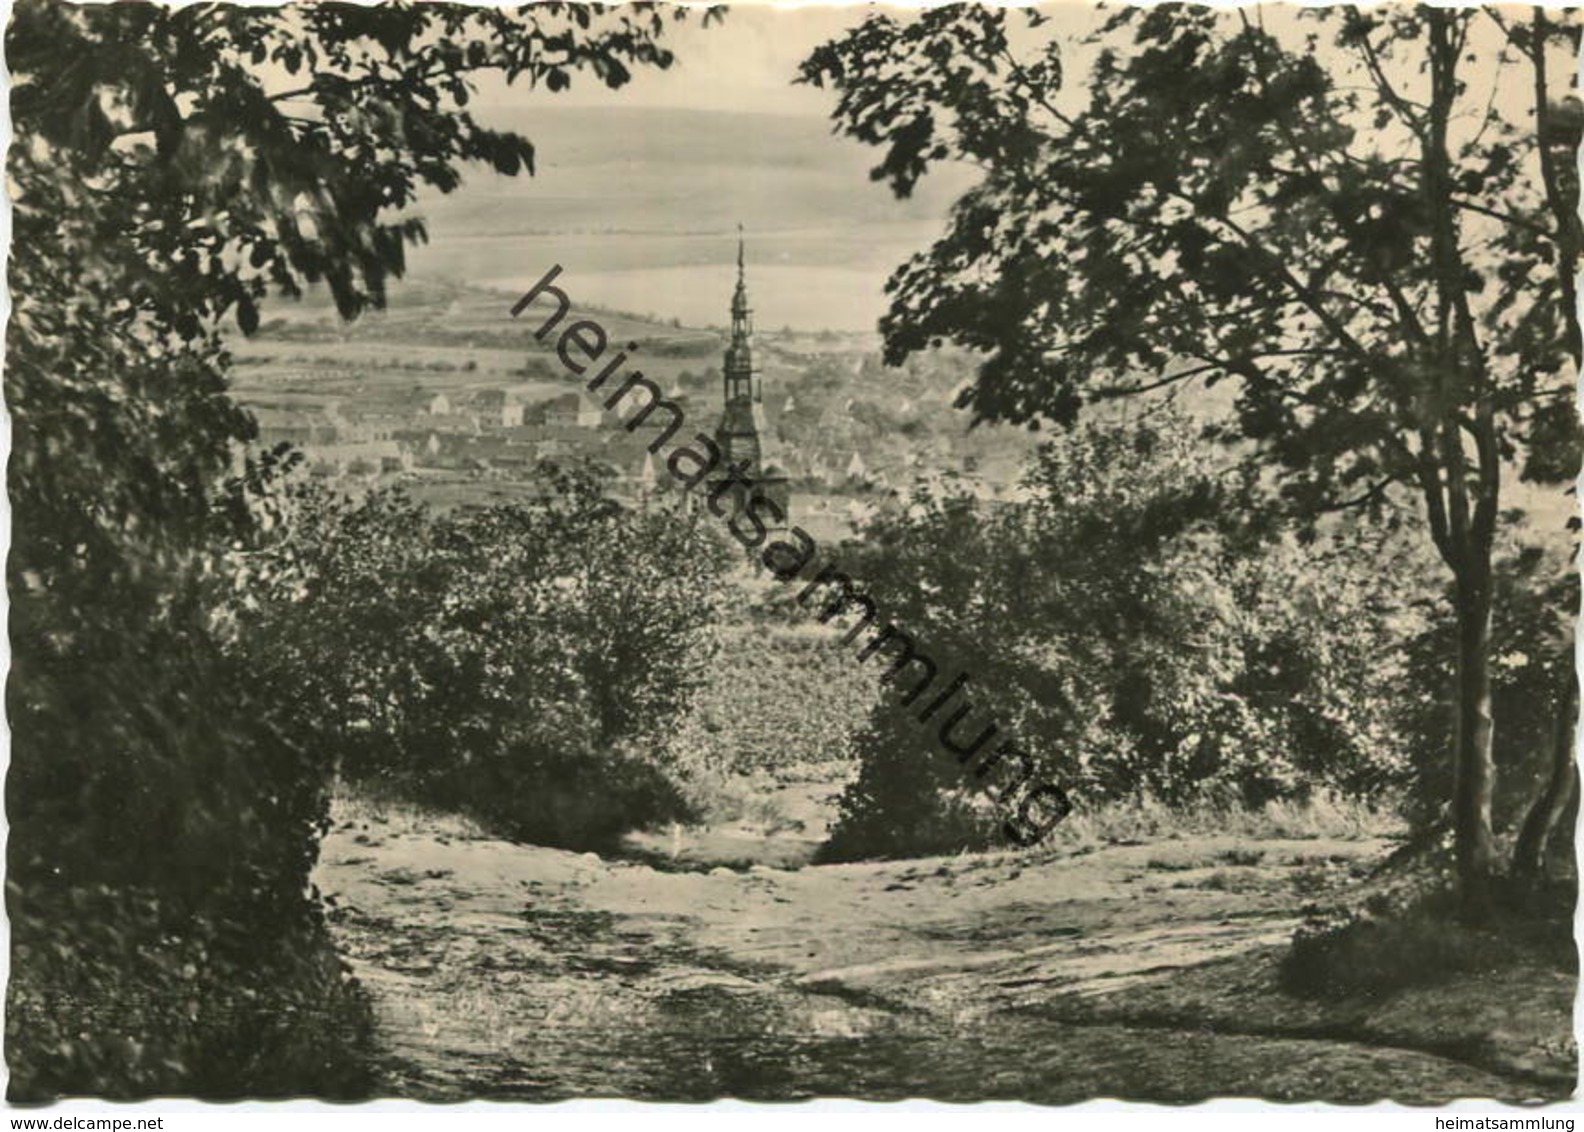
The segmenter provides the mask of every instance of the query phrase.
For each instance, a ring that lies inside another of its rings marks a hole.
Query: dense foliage
[[[251,575],[242,555],[255,531],[282,518],[268,496],[274,461],[236,458],[253,425],[227,396],[223,320],[251,333],[264,295],[324,283],[345,316],[379,303],[421,226],[398,212],[422,185],[449,191],[469,160],[512,174],[532,161],[527,139],[480,129],[464,109],[479,70],[559,90],[579,71],[620,86],[634,65],[668,65],[660,14],[644,6],[599,10],[551,3],[517,11],[431,4],[290,7],[79,5],[21,0],[6,31],[14,139],[8,162],[14,222],[5,392],[14,431],[9,477],[14,535],[8,566],[12,642],[7,903],[13,941],[6,1042],[12,1097],[36,1100],[66,1091],[121,1096],[151,1093],[354,1093],[367,1087],[356,1036],[364,1021],[318,922],[308,880],[325,811],[326,753],[301,745],[290,703],[279,702],[217,611]]]
[[[1260,501],[1258,481],[1236,464],[1207,465],[1186,422],[1159,411],[1140,423],[1086,426],[1042,447],[1017,501],[986,510],[969,496],[919,495],[905,512],[879,520],[868,529],[861,574],[892,601],[889,616],[971,679],[965,694],[975,705],[965,737],[992,716],[1082,807],[1145,794],[1174,805],[1211,797],[1254,806],[1271,799],[1301,799],[1318,789],[1376,799],[1407,783],[1411,759],[1407,715],[1414,688],[1401,647],[1423,630],[1435,594],[1422,590],[1415,563],[1393,540],[1343,522],[1308,544],[1283,534]],[[995,843],[996,817],[953,758],[940,753],[933,730],[908,717],[888,696],[859,740],[861,775],[846,794],[830,853],[834,858],[951,850]],[[986,775],[993,792],[1004,772]]]
[[[699,515],[627,510],[605,498],[595,475],[542,466],[544,493],[536,502],[438,516],[392,492],[348,500],[311,487],[294,497],[291,521],[249,556],[253,576],[233,610],[238,645],[275,699],[293,705],[292,731],[347,775],[380,791],[471,814],[511,836],[546,844],[589,849],[628,829],[686,816],[665,739],[711,668],[723,552]]]
[[[40,605],[24,597],[14,605],[14,661],[9,687],[13,756],[7,786],[10,820],[7,893],[12,945],[7,1020],[13,1098],[36,1099],[63,1092],[118,1096],[200,1092],[207,1095],[355,1094],[368,1087],[363,1007],[324,938],[306,883],[325,815],[325,777],[318,753],[294,744],[279,726],[280,712],[254,685],[255,673],[226,655],[202,618],[185,608],[139,626],[99,610],[40,640],[22,639],[22,625],[39,632]]]

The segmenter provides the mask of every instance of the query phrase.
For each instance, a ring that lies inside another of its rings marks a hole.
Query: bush
[[[822,863],[937,855],[987,849],[1003,844],[1001,820],[985,798],[965,791],[962,767],[936,744],[934,732],[884,700],[874,708],[868,725],[857,735],[858,777],[840,795],[837,820],[815,859]]]
[[[14,737],[7,797],[11,826],[7,899],[13,953],[6,1020],[11,1099],[37,1101],[64,1094],[130,1097],[158,1094],[358,1096],[368,1090],[367,1005],[332,950],[307,885],[326,814],[325,767],[273,727],[273,706],[252,693],[248,669],[227,656],[200,622],[118,625],[112,610],[72,645],[21,634],[9,692]],[[85,601],[47,615],[51,625],[79,624],[94,611]],[[25,597],[18,605],[19,627],[38,624],[42,600]]]
[[[970,494],[917,493],[905,509],[879,517],[844,566],[946,673],[969,674],[967,739],[992,720],[999,732],[985,753],[1011,737],[1034,763],[1033,781],[1058,782],[1079,805],[1094,807],[1146,794],[1176,807],[1229,797],[1256,810],[1273,801],[1303,802],[1321,791],[1370,800],[1392,794],[1406,780],[1410,761],[1403,707],[1412,683],[1402,647],[1423,622],[1416,571],[1393,539],[1340,525],[1306,545],[1281,532],[1256,479],[1207,465],[1187,423],[1162,413],[1141,424],[1084,428],[1045,446],[1027,472],[1022,499],[988,510]],[[919,836],[918,853],[975,839],[984,827],[974,770],[937,773],[933,732],[878,719],[859,742],[865,768],[841,805],[840,856],[869,844],[888,854],[906,852],[905,836]]]
[[[7,992],[6,1035],[12,1102],[45,1101],[61,1095],[90,1095],[123,1100],[180,1093],[216,1098],[317,1096],[338,1099],[359,1099],[372,1091],[372,1031],[369,1004],[336,955],[320,921],[303,910],[282,923],[266,924],[236,910],[177,913],[166,907],[157,889],[74,888],[53,901],[27,897],[15,886],[10,891],[13,966]]]
[[[612,750],[589,746],[562,746],[550,752],[516,746],[507,741],[464,770],[454,769],[406,792],[479,821],[485,827],[511,839],[578,850],[609,850],[625,832],[694,818],[695,811],[672,769],[638,748],[625,746]]]
[[[725,563],[718,540],[691,514],[628,511],[606,498],[595,474],[545,466],[537,502],[436,516],[394,492],[345,501],[308,488],[299,493],[294,519],[256,555],[255,600],[237,607],[238,635],[275,696],[297,704],[297,741],[327,754],[351,781],[374,781],[417,802],[464,810],[511,837],[570,848],[598,848],[623,830],[689,816],[663,738],[689,706],[714,654],[718,580]]]

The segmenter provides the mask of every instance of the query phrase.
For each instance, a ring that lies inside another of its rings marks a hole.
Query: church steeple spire
[[[790,495],[785,474],[774,465],[763,412],[760,376],[753,354],[753,324],[746,283],[745,242],[741,223],[738,227],[737,280],[731,304],[731,334],[723,362],[723,413],[714,438],[723,466],[740,468],[753,486],[739,489],[731,506],[735,513],[749,507],[752,495],[772,501],[775,506],[768,508],[769,525],[778,528],[790,513]],[[755,509],[753,522],[765,527],[767,514]],[[716,510],[715,496],[711,496],[710,509]]]
[[[737,262],[738,270],[738,277],[731,310],[732,316],[732,341],[734,346],[741,345],[747,347],[747,340],[753,333],[751,317],[752,312],[749,304],[745,278],[745,253],[743,227],[739,222],[738,229],[739,234]]]
[[[742,226],[739,222],[738,259],[738,276],[731,306],[731,336],[726,354],[725,379],[725,395],[727,403],[738,399],[757,402],[760,396],[753,356],[752,340],[753,328],[745,277],[745,253]]]
[[[731,456],[748,459],[755,467],[759,462],[764,431],[760,407],[761,393],[758,369],[754,361],[752,316],[746,284],[745,259],[745,240],[739,223],[736,285],[731,305],[731,336],[724,356],[723,388],[725,412],[721,428],[722,448]]]

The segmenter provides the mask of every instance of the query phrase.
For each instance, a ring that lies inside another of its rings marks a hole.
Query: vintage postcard
[[[881,1101],[1561,1102],[1576,1089],[1575,774],[1580,213],[1579,13],[1548,7],[895,6],[14,3],[9,10],[9,597],[6,1067],[13,1104],[64,1098]]]

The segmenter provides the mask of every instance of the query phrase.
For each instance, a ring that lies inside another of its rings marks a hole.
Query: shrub
[[[1419,624],[1413,571],[1392,540],[1340,526],[1307,545],[1280,533],[1256,480],[1206,465],[1185,422],[1163,413],[1142,424],[1085,428],[1044,446],[1026,474],[1024,498],[987,510],[970,494],[919,492],[904,509],[877,518],[844,566],[946,673],[968,673],[969,735],[993,720],[999,743],[1011,738],[1035,763],[1032,780],[1058,782],[1079,805],[1096,806],[1146,794],[1176,808],[1229,797],[1256,810],[1275,800],[1302,803],[1322,792],[1377,799],[1398,788],[1408,773],[1408,746],[1401,716],[1409,674],[1400,646]],[[846,845],[895,844],[898,829],[956,828],[983,807],[971,772],[935,773],[929,731],[881,723],[866,731],[859,756],[878,765],[853,785],[838,832]],[[871,819],[888,827],[870,836],[855,824]],[[999,770],[988,785],[1012,790]]]
[[[281,923],[265,924],[237,908],[180,914],[165,906],[157,888],[119,889],[103,886],[74,888],[57,899],[39,899],[10,889],[13,966],[7,993],[6,1032],[11,1101],[43,1101],[68,1093],[123,1099],[193,1093],[209,1098],[318,1096],[339,1099],[360,1099],[372,1090],[372,1030],[368,1002],[335,953],[320,921],[302,908]]]
[[[1262,849],[1257,849],[1236,847],[1218,854],[1218,860],[1232,866],[1247,867],[1253,867],[1259,865],[1264,859],[1266,852]]]
[[[488,828],[515,840],[582,850],[609,849],[624,832],[694,818],[694,810],[675,774],[651,755],[629,745],[612,750],[589,746],[563,746],[551,751],[524,748],[507,742],[472,766],[440,776],[416,793],[481,822]]]
[[[983,797],[970,794],[963,787],[963,773],[956,761],[936,744],[934,733],[884,699],[856,738],[859,775],[840,795],[837,822],[815,858],[821,863],[937,855],[991,848],[1005,840],[998,830],[1002,820]]]
[[[12,1100],[44,1100],[63,1093],[124,1097],[195,1092],[207,1095],[359,1095],[368,1088],[367,1005],[334,954],[307,889],[326,806],[324,767],[308,752],[289,744],[272,723],[271,705],[250,691],[249,672],[223,653],[201,622],[133,626],[100,620],[94,649],[22,639],[10,688],[14,754],[6,791],[11,826],[7,895],[13,958],[6,1022]],[[20,606],[24,625],[39,613],[34,601]]]
[[[275,694],[297,704],[298,741],[327,752],[348,778],[407,792],[415,801],[464,810],[509,836],[572,848],[599,847],[621,830],[688,816],[661,738],[691,702],[714,653],[718,579],[724,565],[719,543],[694,515],[627,511],[607,498],[593,473],[542,467],[543,494],[536,502],[437,516],[393,491],[351,502],[304,488],[293,520],[256,557],[258,601],[235,610],[241,640]]]

